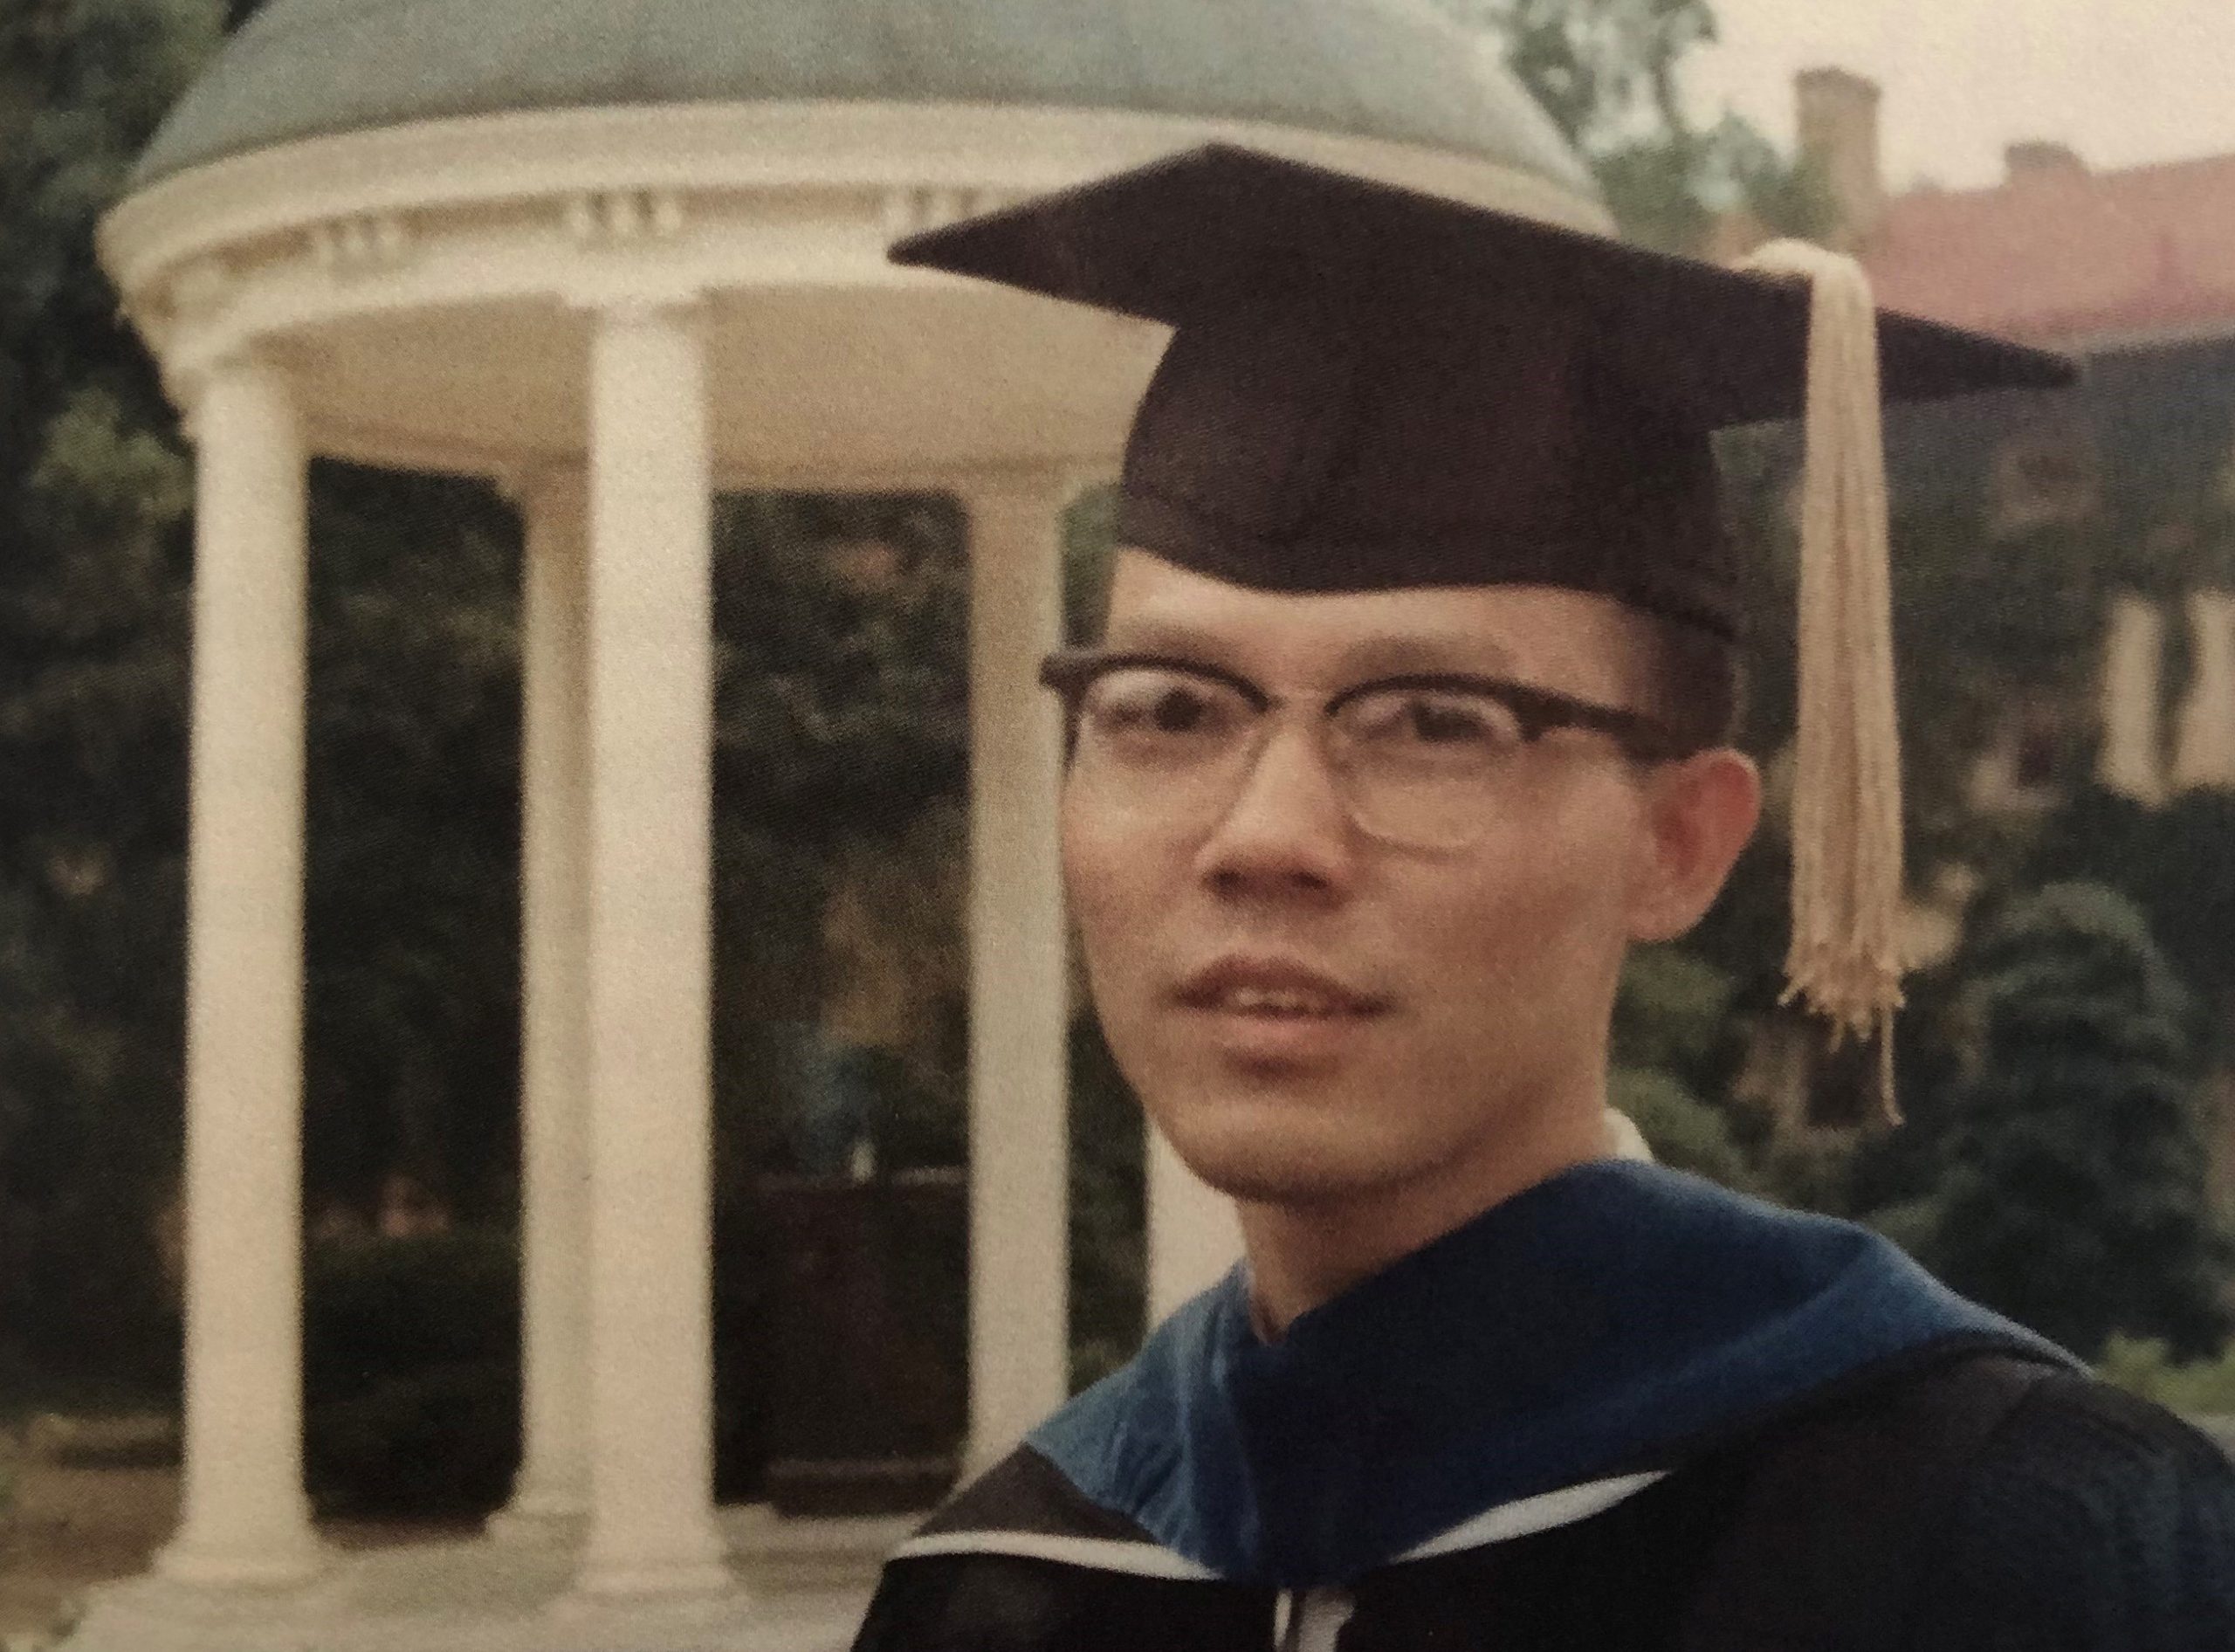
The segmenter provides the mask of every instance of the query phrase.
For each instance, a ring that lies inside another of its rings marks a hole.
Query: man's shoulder
[[[1988,1442],[1979,1465],[1979,1478],[2041,1479],[2080,1491],[2125,1489],[2138,1484],[2195,1485],[2204,1488],[2235,1487],[2235,1469],[2225,1450],[2202,1431],[2164,1408],[2077,1371],[2054,1370],[2043,1374]]]
[[[1950,1635],[1950,1645],[1972,1644],[1990,1625],[2026,1622],[2030,1645],[2120,1649],[2235,1649],[2235,1466],[2212,1441],[2162,1408],[2079,1374],[2061,1372],[2043,1378],[1982,1449],[1955,1505],[1945,1549],[1922,1611],[1952,1627],[1977,1626],[1970,1642]]]
[[[1916,1649],[2016,1645],[2115,1652],[2235,1648],[2235,1468],[2211,1441],[2170,1413],[2069,1368],[2003,1355],[1973,1355],[1915,1368],[1840,1395],[1753,1444],[1753,1481],[1705,1599],[1711,1611],[1741,1618],[1847,1622],[1855,1645]]]

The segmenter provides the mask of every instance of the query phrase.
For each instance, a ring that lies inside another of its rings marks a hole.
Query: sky
[[[1897,190],[1924,181],[1951,188],[1981,187],[2000,180],[2004,144],[2029,138],[2064,141],[2097,170],[2235,151],[2235,0],[1711,0],[1722,38],[1686,58],[1684,87],[1695,117],[1709,123],[1728,107],[1744,116],[1785,150],[1793,141],[1791,78],[1798,68],[1835,65],[1870,77],[1881,86],[1881,133],[1885,182]]]

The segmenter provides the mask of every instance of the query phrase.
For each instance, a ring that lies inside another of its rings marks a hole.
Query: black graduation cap
[[[1802,411],[1811,300],[1805,285],[1673,256],[1232,146],[1211,145],[1141,169],[902,240],[891,257],[1172,325],[1177,331],[1137,416],[1124,462],[1117,521],[1120,540],[1234,582],[1280,590],[1336,590],[1415,585],[1546,582],[1598,591],[1733,636],[1739,609],[1709,437],[1716,429]],[[2073,376],[2066,358],[1890,313],[1879,320],[1881,377],[1888,397],[1929,397],[1998,387],[2055,387]]]

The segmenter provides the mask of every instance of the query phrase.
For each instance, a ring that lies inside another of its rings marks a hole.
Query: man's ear
[[[1661,765],[1646,776],[1641,839],[1633,868],[1628,901],[1629,934],[1634,942],[1670,940],[1689,930],[1707,912],[1757,826],[1762,808],[1762,783],[1758,769],[1750,757],[1724,746]]]

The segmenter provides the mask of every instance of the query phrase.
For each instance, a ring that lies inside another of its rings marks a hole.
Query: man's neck
[[[1602,1107],[1561,1109],[1523,1137],[1504,1136],[1481,1159],[1455,1163],[1436,1176],[1392,1188],[1375,1188],[1355,1198],[1297,1204],[1236,1201],[1250,1268],[1252,1322],[1261,1339],[1276,1342],[1296,1318],[1469,1222],[1499,1203],[1577,1165],[1610,1156]]]

